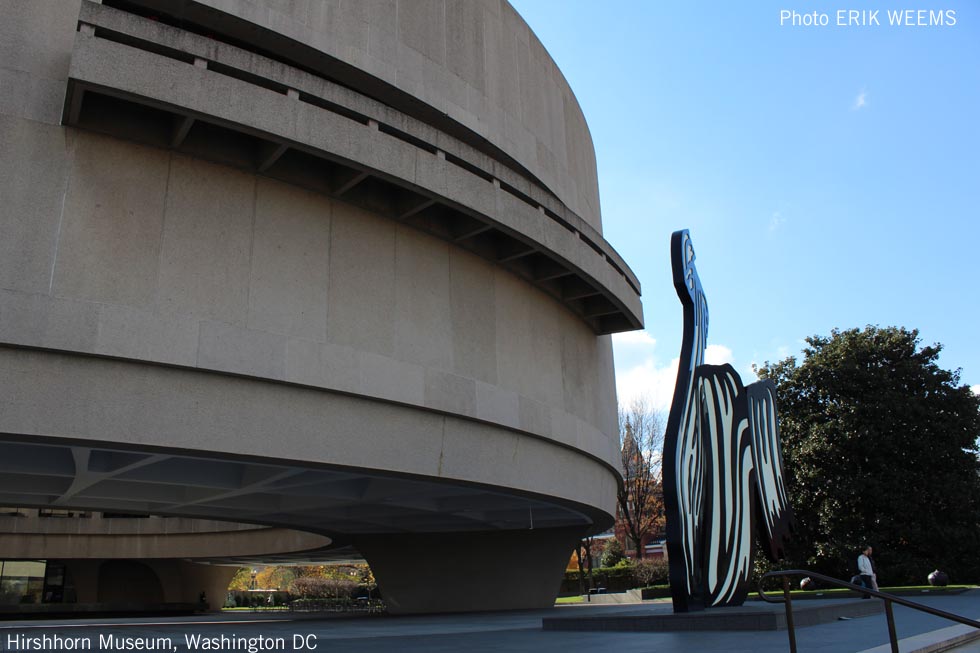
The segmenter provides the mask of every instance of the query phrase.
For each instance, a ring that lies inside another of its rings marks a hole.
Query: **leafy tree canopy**
[[[980,581],[980,467],[977,456],[977,440],[980,435],[980,399],[959,381],[959,372],[942,369],[936,363],[942,345],[921,346],[917,329],[868,327],[864,329],[834,330],[829,337],[808,337],[802,364],[792,357],[756,370],[761,378],[770,378],[777,384],[783,451],[790,493],[799,529],[787,562],[846,579],[854,573],[859,547],[866,542],[873,545],[881,582],[925,582],[926,574],[939,567],[957,581]]]
[[[613,538],[608,541],[602,554],[601,563],[603,567],[613,567],[625,558],[625,554],[622,546],[619,541]]]
[[[243,567],[238,569],[235,575],[229,585],[228,590],[231,591],[248,591],[251,587],[251,568]]]

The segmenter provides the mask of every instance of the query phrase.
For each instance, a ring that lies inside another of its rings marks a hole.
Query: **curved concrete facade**
[[[601,231],[595,156],[588,127],[575,97],[562,74],[535,35],[506,0],[447,1],[443,0],[402,0],[381,3],[296,0],[286,3],[249,2],[240,0],[203,0],[199,2],[138,0],[133,5],[190,22],[219,26],[222,32],[265,50],[285,53],[299,64],[323,70],[330,76],[473,142],[486,141],[486,146],[526,170],[591,225]]]
[[[12,481],[0,486],[0,505],[51,506],[227,520],[308,531],[365,553],[392,608],[402,611],[528,607],[549,602],[575,538],[613,521],[619,448],[610,333],[640,326],[639,283],[601,236],[593,147],[579,107],[554,63],[510,6],[501,2],[294,3],[53,0],[33,3],[2,2],[0,80],[8,90],[0,100],[0,327],[0,467]],[[466,602],[465,582],[433,599],[414,580],[429,555],[481,584],[480,551],[490,543],[502,559],[510,541],[535,569],[534,589]]]
[[[0,516],[0,549],[7,559],[35,559],[41,550],[46,558],[63,559],[175,559],[198,558],[231,559],[249,561],[256,557],[282,556],[285,560],[293,552],[310,552],[330,545],[330,539],[321,535],[295,530],[199,519],[139,517],[113,517],[98,513],[60,511],[67,514],[44,515],[40,510],[19,510],[16,516]]]

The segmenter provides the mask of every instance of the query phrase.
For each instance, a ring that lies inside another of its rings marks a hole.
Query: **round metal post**
[[[788,576],[783,576],[783,590],[785,602],[786,618],[790,649],[790,653],[797,653],[797,649],[793,616],[792,607],[792,602],[790,592],[790,581]]]
[[[892,602],[886,599],[884,601],[888,627],[890,644],[892,653],[899,653],[898,641],[897,638],[893,613]]]

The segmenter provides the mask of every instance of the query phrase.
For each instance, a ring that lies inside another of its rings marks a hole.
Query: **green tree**
[[[941,567],[957,581],[980,581],[980,482],[976,443],[980,432],[980,399],[959,382],[959,373],[940,368],[936,363],[942,345],[921,346],[917,330],[868,326],[864,329],[834,330],[829,337],[808,337],[802,365],[793,358],[759,368],[759,377],[772,379],[777,385],[784,459],[798,530],[787,562],[840,578],[854,574],[858,549],[865,542],[872,544],[882,583],[924,582],[928,572]]]
[[[269,566],[260,569],[256,576],[256,589],[286,589],[290,584],[298,575],[298,571],[302,567],[278,566]]]
[[[246,591],[251,588],[251,568],[247,567],[243,567],[238,569],[235,575],[229,585],[228,590],[231,591]]]
[[[613,567],[621,561],[625,559],[625,552],[620,542],[616,539],[612,537],[607,543],[602,554],[601,563],[603,567]]]

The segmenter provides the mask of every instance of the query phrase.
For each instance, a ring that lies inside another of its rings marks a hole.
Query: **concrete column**
[[[414,613],[459,612],[541,608],[553,606],[567,563],[574,547],[586,530],[582,527],[466,533],[445,533],[367,536],[355,539],[354,544],[371,566],[390,612],[399,614]]]
[[[150,567],[158,577],[163,593],[163,602],[168,603],[196,602],[196,598],[192,600],[185,599],[183,577],[178,566],[179,560],[163,559],[151,560],[141,560]]]
[[[88,603],[96,603],[98,599],[98,572],[102,560],[71,559],[63,561],[74,585],[77,603],[81,604]]]
[[[174,559],[161,560],[145,561],[159,577],[164,591],[164,601],[170,603],[199,603],[201,592],[205,593],[209,612],[220,612],[225,600],[228,586],[238,567],[215,566]]]
[[[201,591],[205,592],[210,612],[218,612],[222,609],[227,593],[228,587],[238,568],[233,566],[224,566],[208,565],[179,560],[178,567],[183,587],[180,602],[198,602]]]
[[[205,592],[211,613],[220,611],[223,606],[228,586],[237,570],[234,566],[230,567],[200,564],[183,560],[169,559],[143,560],[136,561],[120,560],[110,562],[126,562],[141,564],[157,576],[163,594],[162,601],[168,603],[198,603],[201,591]],[[100,601],[100,569],[105,561],[100,559],[73,559],[63,561],[73,580],[78,603],[96,603]],[[112,601],[123,602],[128,601],[138,604],[147,600],[143,588],[131,584],[132,596],[128,597],[117,595],[121,590],[127,587],[127,581],[133,579],[104,577],[104,581],[112,582],[113,587],[102,587],[103,593],[114,593]],[[156,603],[162,599],[156,599],[150,602]]]
[[[140,605],[155,605],[167,602],[166,594],[159,572],[150,561],[122,559],[104,560],[99,566],[98,603],[124,604],[136,610]]]

